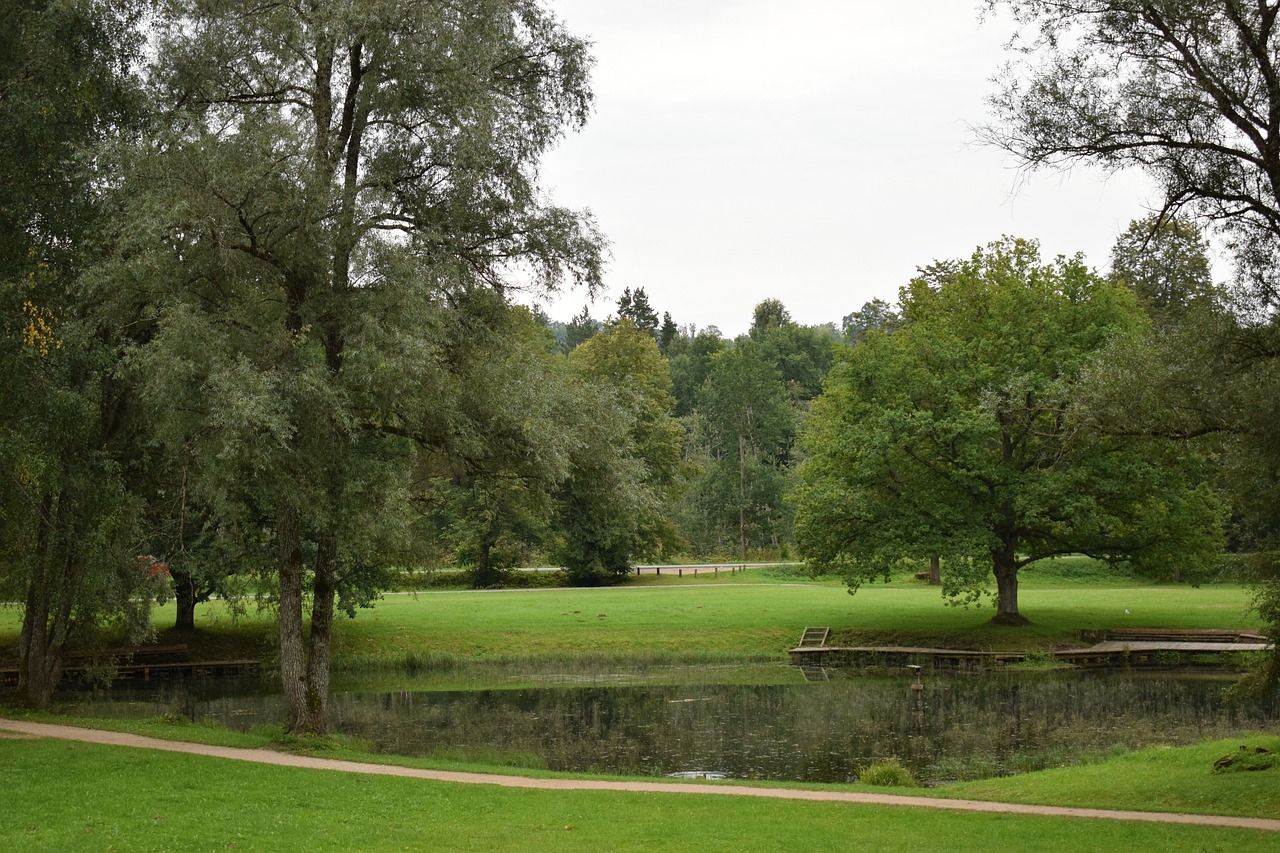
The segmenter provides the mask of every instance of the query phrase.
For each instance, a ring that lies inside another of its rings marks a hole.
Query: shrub
[[[918,784],[909,769],[903,766],[896,757],[873,763],[860,771],[858,775],[858,781],[869,785],[891,787],[918,787]]]

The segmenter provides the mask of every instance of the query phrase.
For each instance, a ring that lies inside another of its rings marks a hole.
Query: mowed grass
[[[1276,835],[1261,831],[1094,820],[952,812],[938,810],[672,794],[521,790],[257,765],[212,758],[45,740],[0,740],[0,760],[11,779],[0,814],[0,849],[167,850],[261,849],[290,850],[372,849],[569,851],[760,850],[1127,850],[1131,851],[1276,849]]]
[[[578,590],[429,593],[388,597],[338,627],[335,648],[337,658],[399,658],[410,652],[481,659],[505,656],[726,657],[782,659],[807,625],[831,627],[843,640],[867,643],[898,642],[1003,649],[1077,644],[1081,630],[1115,627],[1226,628],[1258,625],[1247,613],[1247,592],[1238,586],[1220,585],[1198,588],[1183,586],[1024,588],[1020,597],[1023,612],[1033,621],[1029,627],[1011,628],[991,625],[991,607],[965,609],[946,605],[937,589],[911,584],[864,587],[851,597],[842,585],[680,585]]]
[[[1280,814],[1280,767],[1265,771],[1214,773],[1214,761],[1245,746],[1251,751],[1258,746],[1280,755],[1280,733],[1241,733],[1232,737],[1181,747],[1155,746],[1093,760],[1073,766],[953,784],[927,789],[887,789],[864,784],[825,784],[759,780],[718,783],[722,785],[899,793],[908,795],[1093,808],[1273,818]],[[553,772],[463,759],[412,757],[371,753],[361,741],[343,736],[299,739],[285,737],[277,726],[242,733],[211,724],[194,724],[181,719],[159,718],[127,720],[79,718],[71,721],[53,714],[14,710],[7,712],[31,720],[134,733],[154,738],[251,749],[272,748],[342,760],[442,770],[570,779],[636,779],[652,783],[651,777]]]
[[[999,801],[1069,806],[1269,817],[1280,816],[1280,769],[1212,773],[1215,760],[1238,750],[1240,746],[1261,747],[1280,754],[1280,735],[1243,733],[1232,739],[1210,741],[1183,747],[1156,746],[1126,753],[1098,762],[1007,777],[967,782],[932,791],[940,795]]]
[[[865,585],[853,596],[838,582],[761,582],[769,570],[747,570],[752,583],[704,582],[692,579],[593,589],[547,589],[485,592],[457,591],[390,594],[352,619],[338,618],[333,646],[335,665],[363,668],[402,664],[410,656],[434,662],[586,657],[639,660],[783,660],[806,626],[830,626],[837,641],[849,644],[904,644],[996,649],[1041,648],[1079,644],[1080,630],[1115,627],[1216,628],[1258,627],[1258,620],[1248,612],[1248,590],[1233,584],[1185,585],[1049,583],[1030,574],[1020,593],[1020,609],[1033,623],[1020,629],[991,625],[992,607],[949,607],[937,588],[910,582]],[[155,617],[161,642],[188,642],[194,655],[209,659],[244,657],[271,660],[275,646],[274,616],[252,611],[236,619],[216,601],[197,609],[197,633],[180,635],[172,632],[173,606],[157,607]],[[15,649],[19,626],[16,608],[0,609],[0,649]]]

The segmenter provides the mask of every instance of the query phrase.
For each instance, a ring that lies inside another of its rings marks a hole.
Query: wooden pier
[[[1197,631],[1157,630],[1149,632],[1128,629],[1101,633],[1102,639],[1085,648],[1035,652],[1013,652],[901,646],[842,646],[814,645],[811,640],[789,650],[790,663],[805,668],[877,667],[896,668],[913,666],[962,671],[977,671],[1026,662],[1027,658],[1039,659],[1050,654],[1061,663],[1077,667],[1114,668],[1236,663],[1240,653],[1268,652],[1272,646],[1255,633],[1246,631]],[[805,637],[812,637],[813,628],[806,628]]]

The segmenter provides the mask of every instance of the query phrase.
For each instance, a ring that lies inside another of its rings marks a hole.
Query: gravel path
[[[443,771],[313,757],[259,749],[236,748],[157,739],[132,734],[34,722],[0,719],[0,734],[54,738],[109,745],[159,750],[284,766],[401,777],[466,784],[487,784],[512,788],[641,792],[699,795],[738,796],[930,808],[957,811],[988,812],[1245,828],[1280,832],[1280,820],[1259,818],[1065,807],[841,791],[808,790],[671,782],[632,782],[552,778],[532,778],[491,774]]]

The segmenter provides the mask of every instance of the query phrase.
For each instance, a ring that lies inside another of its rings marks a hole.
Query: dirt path
[[[248,749],[163,740],[130,734],[43,723],[0,719],[0,734],[54,738],[101,744],[168,751],[283,766],[400,777],[468,784],[487,784],[513,788],[639,792],[752,797],[918,807],[962,811],[988,812],[1245,828],[1280,832],[1280,820],[1273,819],[1065,807],[840,791],[784,789],[672,782],[634,782],[526,777],[432,770],[303,756],[263,749]]]

